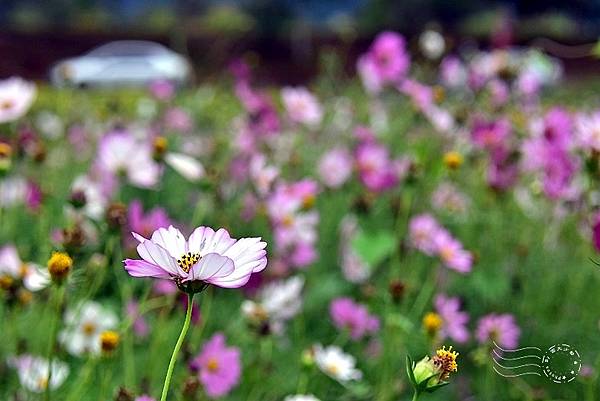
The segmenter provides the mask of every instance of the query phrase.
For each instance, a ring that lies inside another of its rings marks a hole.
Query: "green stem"
[[[161,401],[166,401],[171,379],[173,373],[176,360],[181,347],[190,325],[191,318],[193,306],[193,300],[194,294],[188,294],[188,301],[186,314],[183,326],[179,337],[176,343],[170,360],[165,379],[160,400]]]
[[[49,401],[50,400],[52,368],[52,356],[57,339],[58,333],[58,329],[61,312],[62,301],[64,290],[62,284],[57,284],[54,288],[53,294],[54,308],[54,314],[52,320],[50,335],[50,340],[46,356],[49,365],[44,400]]]
[[[412,401],[417,401],[419,396],[419,392],[417,391],[415,391],[412,398]]]

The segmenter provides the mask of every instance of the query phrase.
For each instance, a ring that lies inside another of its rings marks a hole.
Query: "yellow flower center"
[[[67,253],[61,252],[53,252],[53,253],[47,264],[49,272],[53,279],[57,280],[61,280],[65,278],[71,269],[73,265],[73,260]]]
[[[313,195],[312,194],[305,196],[303,199],[303,207],[304,209],[308,209],[312,208],[315,204],[316,200],[316,197]]]
[[[12,109],[14,106],[14,102],[11,100],[8,99],[1,102],[0,103],[0,109],[1,109],[5,111]]]
[[[13,278],[7,275],[3,275],[1,276],[0,277],[0,288],[7,290],[8,289],[11,287],[14,281]]]
[[[114,331],[109,330],[103,332],[100,337],[101,347],[104,352],[111,352],[116,349],[118,345],[120,337],[118,333]]]
[[[94,323],[90,322],[86,322],[82,324],[81,329],[83,333],[87,336],[89,336],[93,335],[96,331],[96,326]]]
[[[282,224],[286,227],[290,227],[293,225],[294,221],[294,220],[293,216],[289,215],[286,215],[282,220]]]
[[[10,145],[2,142],[0,142],[0,158],[6,158],[10,157],[12,153],[12,149]]]
[[[210,372],[214,372],[218,371],[219,367],[218,361],[214,358],[210,358],[207,364],[207,368]]]
[[[189,273],[190,270],[193,265],[198,262],[201,258],[200,254],[188,252],[188,253],[182,256],[177,262],[179,266],[184,272]]]
[[[444,156],[444,163],[446,167],[453,170],[458,168],[462,165],[463,161],[463,156],[459,153],[455,151],[449,151],[451,152],[447,152]]]
[[[340,372],[340,368],[336,363],[330,362],[326,367],[326,371],[333,376],[338,376],[339,372]]]
[[[48,380],[45,376],[44,378],[39,378],[37,384],[40,389],[45,390],[48,386]]]

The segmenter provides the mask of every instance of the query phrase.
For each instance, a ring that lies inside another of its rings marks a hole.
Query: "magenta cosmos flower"
[[[217,398],[225,395],[230,392],[232,388],[238,384],[241,373],[240,352],[238,348],[234,347],[227,347],[225,343],[225,338],[223,334],[219,333],[213,336],[203,347],[199,355],[191,361],[190,368],[198,372],[200,380],[207,395],[212,398]]]
[[[489,341],[493,341],[500,346],[505,348],[512,349],[517,348],[520,335],[520,329],[515,321],[514,316],[510,314],[488,314],[479,320],[476,332],[476,336],[478,341],[483,344]]]
[[[131,233],[139,242],[136,249],[142,260],[125,259],[125,268],[130,275],[136,277],[149,277],[172,280],[183,290],[191,293],[199,291],[209,284],[227,288],[239,288],[247,283],[251,274],[261,271],[266,267],[267,261],[265,248],[267,244],[259,238],[243,238],[238,240],[231,238],[228,232],[222,228],[216,231],[208,227],[197,227],[187,240],[180,231],[172,226],[167,229],[161,227],[153,233],[149,240],[136,233]]]
[[[370,314],[364,305],[356,303],[351,298],[339,298],[332,301],[330,305],[330,314],[335,326],[339,329],[348,329],[353,340],[358,340],[366,335],[375,333],[379,330],[380,324],[379,319],[375,316]]]

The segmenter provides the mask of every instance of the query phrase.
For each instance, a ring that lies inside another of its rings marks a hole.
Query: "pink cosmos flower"
[[[410,97],[412,101],[416,108],[422,111],[428,110],[432,105],[434,103],[433,92],[432,88],[419,82],[415,80],[409,79],[405,79],[397,87],[400,92]]]
[[[134,332],[137,337],[143,338],[147,336],[150,330],[148,325],[146,321],[143,316],[139,312],[139,305],[136,301],[131,301],[126,304],[125,313],[128,318],[133,320],[133,323],[132,327]]]
[[[202,226],[195,229],[187,241],[180,231],[172,226],[167,229],[161,227],[152,234],[151,239],[147,239],[136,233],[131,233],[139,242],[137,249],[138,253],[142,259],[128,259],[124,261],[127,272],[134,277],[149,277],[172,280],[181,288],[187,290],[202,289],[207,283],[226,288],[239,288],[247,283],[251,274],[261,271],[266,267],[267,261],[265,248],[267,244],[259,238],[243,238],[238,240],[231,238],[228,232],[222,228],[215,232],[212,228]],[[201,284],[196,288],[195,283]]]
[[[199,355],[193,359],[190,365],[191,370],[198,371],[200,381],[207,395],[211,398],[216,398],[221,397],[227,394],[238,384],[241,373],[241,361],[239,348],[233,347],[227,347],[225,344],[225,337],[222,333],[217,333],[204,345]]]
[[[152,151],[149,145],[138,140],[129,133],[124,131],[113,131],[103,136],[100,140],[96,162],[97,167],[106,178],[115,177],[123,173],[133,185],[146,188],[154,186],[158,182],[160,171],[158,164],[152,158]]]
[[[381,192],[393,187],[398,183],[399,179],[394,163],[390,159],[388,149],[383,145],[373,142],[363,142],[356,148],[355,156],[360,178],[364,185],[370,190],[376,192]]]
[[[156,230],[160,228],[165,228],[172,224],[164,208],[156,207],[145,213],[144,212],[141,201],[136,199],[131,202],[129,206],[127,222],[129,226],[129,230],[140,234],[145,237],[149,236]]]
[[[481,149],[492,150],[506,143],[511,134],[511,126],[509,121],[505,118],[494,121],[486,121],[478,117],[474,122],[471,133],[472,140],[475,146]]]
[[[175,92],[175,85],[167,80],[156,80],[150,84],[149,89],[152,95],[158,100],[165,101],[170,100],[174,96]]]
[[[600,110],[599,110],[591,114],[581,114],[576,117],[575,124],[578,145],[585,150],[600,152]]]
[[[509,314],[488,314],[480,319],[476,331],[476,336],[479,343],[484,344],[490,341],[494,341],[501,347],[509,349],[514,349],[518,346],[518,342],[520,335],[520,329],[516,323],[513,315]]]
[[[437,232],[442,229],[433,216],[429,214],[423,214],[412,217],[409,224],[409,238],[413,247],[430,256],[434,255],[437,249],[434,239]]]
[[[443,263],[449,268],[461,273],[467,273],[471,271],[473,260],[471,253],[463,249],[463,247],[461,243],[450,235],[446,230],[439,230],[434,237],[434,243],[438,254],[442,260]]]
[[[323,115],[323,111],[316,97],[303,87],[285,87],[281,90],[281,94],[284,105],[289,116],[292,121],[305,124],[312,127],[316,126],[321,122]]]
[[[382,86],[389,83],[394,84],[400,82],[407,72],[410,66],[410,57],[405,48],[405,40],[400,34],[393,32],[387,31],[379,34],[371,46],[368,52],[359,58],[357,65],[360,74],[367,89],[374,92],[378,92]]]
[[[34,84],[17,77],[14,77],[0,81],[0,123],[10,122],[20,118],[28,111],[36,96],[36,88]]]
[[[469,333],[466,326],[469,320],[469,316],[468,313],[460,311],[460,300],[456,297],[447,297],[441,294],[435,298],[435,306],[437,313],[441,316],[443,323],[441,330],[442,339],[450,338],[458,343],[464,343],[468,341],[469,337]]]
[[[344,184],[350,177],[352,175],[353,165],[352,155],[345,148],[334,148],[326,153],[321,159],[318,165],[318,169],[319,175],[324,184],[331,188],[338,188]]]
[[[379,329],[380,323],[377,317],[370,314],[364,305],[358,304],[349,298],[337,298],[330,303],[330,315],[336,327],[341,330],[348,329],[353,340],[359,340],[366,335],[376,333]]]
[[[154,401],[156,400],[148,395],[142,395],[140,396],[135,398],[135,401]]]
[[[174,107],[169,109],[165,112],[164,119],[164,123],[167,128],[168,129],[179,132],[186,133],[190,132],[193,126],[193,122],[191,117],[187,111],[178,107]]]
[[[459,88],[464,86],[466,82],[467,77],[467,73],[466,68],[463,64],[458,57],[451,55],[445,57],[442,61],[440,65],[440,78],[443,84],[451,88]]]

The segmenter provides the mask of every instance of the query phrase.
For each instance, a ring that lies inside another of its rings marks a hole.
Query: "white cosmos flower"
[[[201,163],[192,157],[184,154],[171,152],[165,155],[165,162],[182,176],[192,182],[196,182],[205,176],[205,169]]]
[[[345,354],[340,347],[332,345],[324,348],[319,343],[313,347],[315,360],[316,364],[321,371],[339,382],[346,382],[352,380],[360,380],[362,377],[362,372],[355,368],[356,362],[355,358],[349,354]]]
[[[7,276],[13,279],[22,280],[25,287],[30,291],[37,291],[46,287],[50,281],[50,277],[47,269],[33,263],[27,263],[22,261],[19,256],[16,247],[11,243],[0,248],[0,276]]]
[[[260,321],[268,320],[272,323],[272,327],[276,332],[283,329],[283,323],[292,318],[301,310],[302,304],[301,294],[304,283],[304,277],[296,276],[289,279],[271,283],[262,288],[256,301],[245,300],[242,305],[242,313],[250,319]]]
[[[103,332],[107,330],[114,329],[118,323],[118,319],[115,313],[106,309],[98,303],[93,301],[86,301],[73,310],[66,311],[65,320],[65,329],[59,333],[59,340],[70,354],[77,356],[81,355],[85,353],[98,354],[101,352],[101,346],[100,337]]]
[[[303,87],[284,87],[281,91],[282,101],[291,120],[313,127],[317,126],[321,122],[323,115],[323,111],[316,97]]]
[[[0,123],[9,122],[17,119],[23,116],[28,111],[36,96],[36,85],[17,77],[13,77],[8,79],[0,81]]]
[[[284,401],[321,401],[313,395],[311,394],[306,395],[302,395],[298,394],[299,395],[290,395],[285,398]]]
[[[47,382],[50,366],[49,361],[43,358],[30,355],[22,355],[18,357],[13,357],[8,359],[8,365],[17,370],[18,375],[21,385],[26,389],[33,392],[38,393],[44,392],[49,385],[51,389],[57,389],[65,380],[69,373],[69,368],[67,364],[61,361],[54,360],[51,365],[52,375],[49,383]]]

